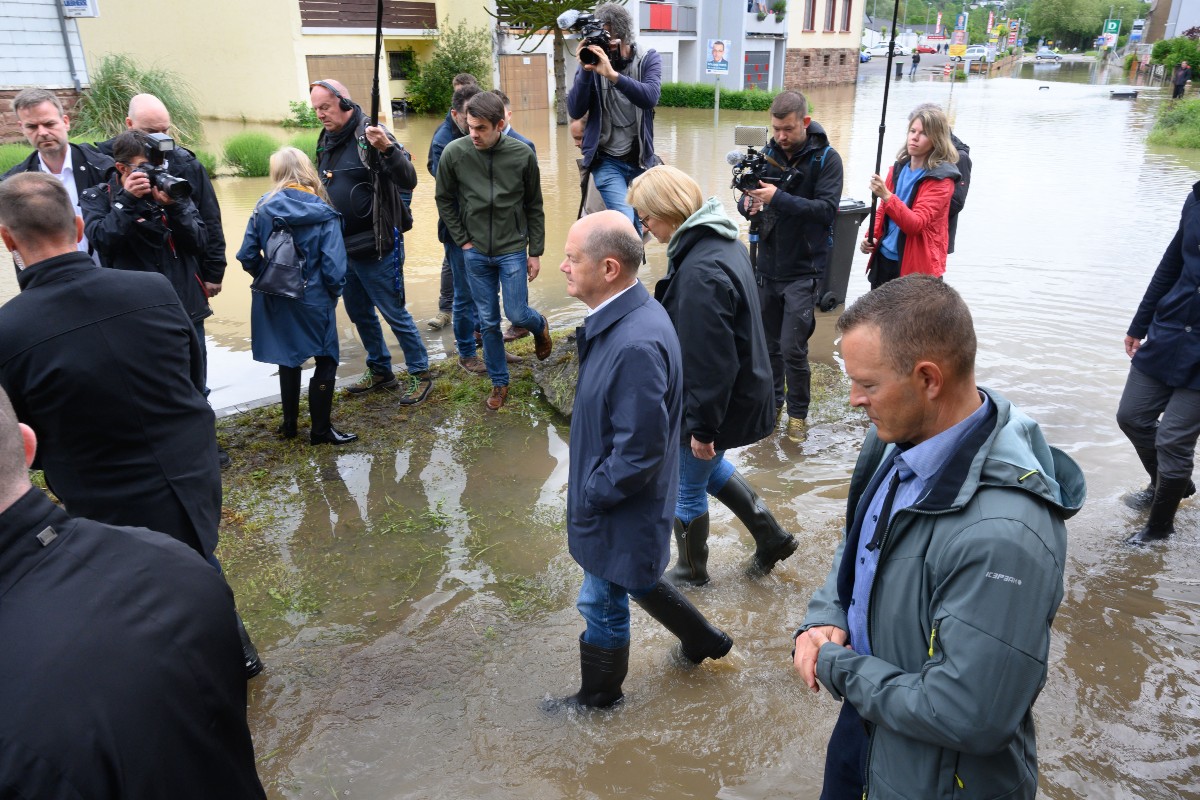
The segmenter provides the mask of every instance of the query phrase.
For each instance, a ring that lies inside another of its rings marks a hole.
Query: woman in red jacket
[[[910,120],[907,139],[885,181],[878,174],[871,177],[870,190],[880,199],[874,229],[860,244],[861,251],[872,255],[867,266],[872,289],[902,275],[921,273],[940,277],[944,274],[948,247],[948,220],[950,201],[960,174],[956,166],[958,154],[951,140],[949,123],[941,110],[935,107],[918,109]]]

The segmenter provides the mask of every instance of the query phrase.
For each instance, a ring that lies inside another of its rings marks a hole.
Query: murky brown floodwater
[[[310,450],[262,536],[275,565],[253,584],[229,571],[269,665],[251,685],[250,719],[271,797],[406,798],[815,798],[835,703],[804,691],[788,665],[789,635],[828,568],[843,513],[846,483],[864,426],[835,399],[820,405],[805,444],[776,436],[738,453],[735,460],[805,546],[766,580],[748,582],[738,566],[752,552],[748,535],[714,503],[713,582],[690,597],[737,641],[731,657],[690,671],[669,658],[670,636],[636,610],[626,705],[609,715],[547,719],[536,709],[539,698],[575,689],[580,621],[572,605],[580,574],[565,549],[566,428],[506,413],[493,418],[483,438],[448,425],[388,458]],[[1056,625],[1049,682],[1037,706],[1044,798],[1200,798],[1200,504],[1185,505],[1169,545],[1144,551],[1119,546],[1138,521],[1118,497],[1145,480],[1113,418],[1128,365],[1121,344],[1126,325],[1172,232],[1200,161],[1198,153],[1150,150],[1143,141],[1164,91],[1150,87],[1134,102],[1114,101],[1083,65],[1021,68],[1020,79],[973,79],[952,89],[955,132],[972,147],[975,177],[947,277],[970,301],[979,333],[979,382],[1000,390],[1042,423],[1048,438],[1078,459],[1089,478],[1089,503],[1071,523],[1066,597]],[[563,327],[583,315],[554,269],[578,199],[572,149],[564,131],[518,119],[516,126],[538,144],[550,217],[544,273],[532,286],[532,303]],[[234,266],[210,326],[215,404],[228,405],[275,393],[273,372],[248,358],[248,282]],[[766,115],[724,113],[715,132],[711,112],[666,110],[658,113],[658,150],[732,205],[724,159],[736,123],[762,124]],[[882,82],[869,79],[856,86],[814,91],[815,114],[847,161],[846,195],[863,198],[874,161]],[[441,251],[433,234],[432,183],[423,171],[406,271],[411,310],[421,320],[434,310]],[[906,111],[919,102],[950,100],[950,84],[922,78],[892,86],[885,162],[901,144]],[[264,181],[219,180],[232,248]],[[416,153],[424,153],[436,121],[415,118],[399,134]],[[822,361],[836,361],[831,315],[822,318],[813,347]],[[362,356],[343,317],[343,375],[359,370]],[[663,273],[664,249],[652,246],[646,281]],[[858,259],[849,285],[852,298],[867,290]],[[448,336],[426,336],[433,353],[453,346]]]

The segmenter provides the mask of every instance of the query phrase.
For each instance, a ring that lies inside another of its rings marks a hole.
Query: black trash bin
[[[848,286],[851,267],[859,239],[858,230],[861,224],[870,214],[870,207],[866,203],[850,198],[842,198],[835,222],[832,250],[825,274],[816,293],[817,305],[821,311],[828,312],[845,302]]]
[[[895,79],[903,79],[903,72],[904,64],[898,60],[895,63]]]

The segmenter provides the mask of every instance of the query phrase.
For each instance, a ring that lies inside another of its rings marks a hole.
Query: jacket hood
[[[956,150],[961,151],[959,152],[969,154],[970,148],[967,144],[963,142],[955,135],[951,132],[951,140]]]
[[[286,188],[274,194],[265,195],[259,202],[256,209],[273,217],[283,217],[291,226],[301,225],[318,224],[339,215],[336,210],[315,195],[299,190]]]
[[[972,461],[954,505],[965,503],[979,486],[1005,486],[1027,491],[1060,510],[1064,519],[1069,518],[1079,511],[1086,497],[1086,485],[1082,471],[1072,458],[1047,443],[1038,425],[999,394],[980,386],[996,407],[996,415],[991,435]]]
[[[679,242],[681,235],[690,230],[705,227],[710,229],[714,233],[727,239],[734,240],[738,239],[738,228],[736,224],[725,212],[719,200],[715,197],[710,197],[701,207],[686,220],[673,234],[668,244],[667,254],[669,259],[673,257]]]

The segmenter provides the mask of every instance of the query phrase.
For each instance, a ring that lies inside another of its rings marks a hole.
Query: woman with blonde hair
[[[245,270],[257,278],[265,263],[266,243],[281,221],[290,229],[296,249],[304,257],[303,294],[296,299],[254,291],[251,312],[252,355],[255,361],[278,365],[283,417],[279,432],[283,438],[295,438],[297,431],[302,364],[312,356],[317,364],[309,385],[310,443],[344,444],[356,440],[357,436],[336,430],[330,420],[339,353],[335,314],[337,301],[345,282],[347,259],[342,237],[340,215],[332,207],[312,163],[302,151],[286,146],[270,156],[270,174],[274,187],[259,200],[247,226],[243,244],[237,255]]]
[[[960,174],[956,165],[959,155],[951,139],[949,122],[939,107],[926,105],[918,108],[911,117],[906,140],[885,180],[873,174],[869,189],[880,199],[874,227],[860,245],[861,251],[872,255],[867,268],[872,289],[894,278],[915,273],[927,274],[940,277],[944,274],[949,243],[949,217],[950,203]]]
[[[736,225],[715,197],[704,200],[699,185],[685,173],[671,166],[656,166],[634,180],[627,196],[644,228],[667,246],[668,272],[656,286],[655,295],[671,317],[681,345],[684,390],[679,495],[676,508],[675,537],[680,556],[665,577],[674,583],[698,585],[707,583],[708,493],[724,503],[749,530],[757,545],[750,571],[763,575],[798,548],[795,537],[785,532],[751,486],[723,456],[725,450],[757,442],[769,434],[775,423],[773,379],[752,267]]]

